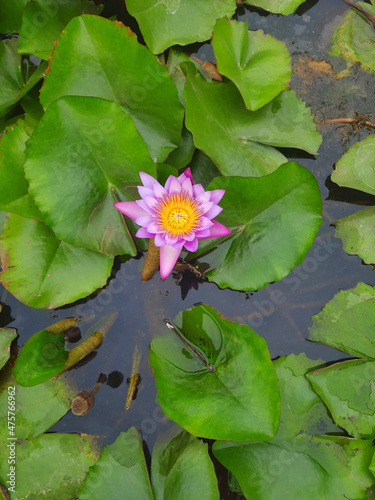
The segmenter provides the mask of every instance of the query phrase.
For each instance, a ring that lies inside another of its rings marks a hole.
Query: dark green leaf
[[[210,266],[207,276],[222,288],[228,287],[238,290],[259,290],[270,282],[282,279],[295,267],[302,262],[308,250],[312,245],[321,223],[321,197],[318,185],[313,175],[303,167],[293,162],[288,162],[271,174],[260,178],[228,177],[216,177],[209,186],[209,190],[226,189],[225,195],[219,205],[224,209],[217,219],[233,232],[228,236],[220,239],[210,239],[200,242],[197,254],[200,262]]]
[[[136,18],[146,42],[151,51],[158,54],[174,44],[185,45],[194,42],[208,40],[211,36],[216,20],[222,17],[230,17],[234,14],[236,6],[235,0],[222,0],[218,2],[213,2],[194,0],[146,0],[142,2],[135,0],[126,0],[126,5],[130,14]]]
[[[3,270],[0,276],[3,285],[20,300],[33,307],[44,308],[54,308],[72,302],[88,295],[105,284],[111,270],[113,259],[107,256],[81,248],[75,247],[56,238],[51,230],[42,223],[13,214],[11,214],[6,222],[0,240],[0,254]]]
[[[54,43],[64,28],[73,17],[78,16],[85,13],[90,14],[100,14],[103,6],[96,6],[94,2],[89,0],[68,0],[49,2],[42,0],[30,0],[27,4],[23,12],[22,24],[19,37],[18,50],[20,54],[33,54],[43,59],[47,60],[54,48]]]
[[[0,0],[0,33],[10,33],[19,32],[21,26],[22,20],[22,15],[24,7],[29,0]]]
[[[363,498],[367,488],[375,482],[368,469],[374,449],[371,441],[354,439],[338,436],[315,436],[310,434],[337,431],[327,414],[326,408],[304,377],[304,373],[317,363],[306,359],[304,355],[297,356],[292,355],[274,362],[279,380],[282,405],[280,427],[277,435],[271,442],[241,443],[216,442],[213,446],[214,455],[235,475],[246,498],[257,500],[269,499],[276,500],[300,500],[349,498],[354,500]]]
[[[217,480],[213,464],[208,453],[208,445],[179,428],[172,430],[172,436],[159,438],[153,449],[151,473],[153,490],[156,500],[172,499],[187,500],[200,498],[206,500],[218,500],[219,494]]]
[[[119,103],[125,112],[131,115],[140,134],[148,146],[152,158],[159,162],[164,161],[170,151],[179,146],[183,117],[183,108],[178,98],[177,91],[168,74],[167,68],[160,65],[154,56],[143,46],[138,43],[135,35],[123,25],[96,16],[84,15],[72,20],[61,35],[55,48],[41,93],[41,102],[45,108],[53,101],[62,96],[73,95],[98,97]]]
[[[281,0],[283,1],[277,0],[245,0],[246,3],[253,6],[259,7],[265,10],[269,11],[273,13],[287,15],[292,14],[299,6],[307,0]]]
[[[3,367],[9,358],[10,354],[10,346],[12,342],[17,336],[17,331],[12,328],[0,328],[0,369]]]
[[[249,32],[247,20],[245,23],[234,21],[224,18],[217,21],[213,35],[212,43],[215,53],[218,71],[232,80],[240,91],[248,109],[256,110],[268,103],[282,91],[286,88],[291,76],[291,64],[289,52],[284,43],[265,33],[261,30]]]
[[[359,438],[375,438],[375,388],[374,384],[375,376],[375,361],[359,360],[350,360],[341,363],[337,363],[331,366],[307,374],[307,378],[311,383],[330,411],[337,425],[341,427],[347,431],[349,435]]]
[[[16,462],[16,498],[21,499],[42,498],[46,500],[71,500],[78,497],[80,487],[90,466],[94,464],[99,454],[95,437],[86,435],[81,436],[74,434],[59,434],[45,434],[38,437],[15,444]],[[9,448],[4,446],[0,451],[0,482],[6,484],[7,477],[10,465],[8,464]]]
[[[375,332],[373,327],[375,320],[375,289],[367,284],[360,283],[353,289],[340,291],[323,309],[319,314],[313,317],[313,324],[310,330],[310,340],[323,343],[356,357],[375,358]]]
[[[207,359],[206,366],[174,332],[153,340],[150,352],[150,364],[155,376],[158,393],[158,401],[166,415],[194,435],[214,439],[227,439],[240,441],[258,439],[270,439],[276,434],[279,418],[279,393],[275,374],[266,344],[250,327],[228,321],[211,307],[204,305],[185,311],[177,317],[176,324],[186,339]]]
[[[65,97],[51,104],[46,111],[32,137],[27,143],[25,172],[30,184],[30,190],[46,222],[53,230],[57,237],[68,243],[110,255],[123,254],[136,255],[136,249],[133,239],[121,213],[112,206],[115,201],[133,200],[139,197],[135,187],[140,184],[139,174],[140,170],[155,176],[155,166],[148,154],[147,148],[138,133],[130,116],[124,113],[117,103],[91,97]]]
[[[104,447],[100,458],[94,466],[90,468],[84,484],[81,489],[80,500],[102,500],[106,498],[116,499],[128,494],[131,500],[154,500],[142,447],[142,441],[138,430],[134,426],[126,433],[122,432],[113,444]]]
[[[54,334],[46,330],[42,330],[32,336],[24,345],[16,361],[14,369],[14,374],[15,378],[20,385],[29,387],[42,383],[63,370],[70,353],[64,349],[65,343],[64,334]]]
[[[29,137],[25,129],[25,124],[24,120],[18,120],[16,124],[9,126],[2,137],[0,143],[0,210],[16,213],[25,217],[39,220],[43,219],[41,214],[37,208],[33,199],[28,191],[28,183],[25,178],[23,166],[26,160],[24,152],[26,147],[25,144]]]
[[[194,65],[189,65],[189,71],[186,79],[184,95],[186,103],[186,126],[193,133],[195,145],[214,160],[224,175],[262,176],[274,171],[278,166],[286,161],[283,155],[270,146],[299,148],[315,154],[321,142],[321,136],[316,130],[311,113],[292,90],[285,90],[267,105],[256,111],[247,111],[241,94],[232,82],[223,83],[207,80],[195,70]]]

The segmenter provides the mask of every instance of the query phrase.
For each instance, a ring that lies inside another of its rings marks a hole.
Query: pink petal
[[[219,237],[225,236],[231,233],[231,232],[228,228],[216,221],[212,221],[213,225],[209,228],[210,235],[205,237],[206,236],[199,236],[199,239],[203,239]]]
[[[181,252],[181,248],[177,249],[169,245],[165,245],[160,248],[160,273],[163,280],[167,278],[167,277],[171,272]]]
[[[182,184],[182,191],[185,192],[188,196],[192,198],[193,196],[193,191],[192,184],[189,178],[187,178]]]
[[[164,235],[162,233],[158,233],[156,234],[155,235],[155,241],[154,239],[155,246],[160,247],[164,245],[166,245],[166,243]]]
[[[205,192],[205,191],[202,185],[201,184],[197,184],[193,186],[193,192],[195,197],[196,197]]]
[[[164,187],[165,187],[165,189],[169,192],[170,185],[173,179],[176,179],[176,177],[172,175],[170,175],[167,180]]]
[[[155,182],[153,191],[156,198],[162,198],[167,195],[167,192],[164,187],[163,187],[158,183],[156,183]]]
[[[202,214],[206,214],[214,205],[214,203],[212,202],[207,202],[200,205],[200,208],[202,212]]]
[[[194,183],[190,168],[188,168],[182,173],[189,179],[190,179],[192,185],[194,185]]]
[[[204,192],[195,197],[197,201],[198,202],[203,204],[209,202],[210,200],[210,193],[204,191]]]
[[[175,194],[173,193],[179,194],[181,191],[181,186],[179,182],[176,178],[172,178],[169,188],[169,194]]]
[[[136,200],[136,203],[148,213],[151,215],[155,214],[154,213],[153,209],[151,209],[143,199],[139,200]]]
[[[140,195],[144,200],[147,197],[154,197],[154,193],[153,189],[148,188],[143,186],[138,186],[137,188]]]
[[[206,229],[210,228],[211,227],[213,223],[211,220],[204,216],[203,215],[200,219],[199,230]]]
[[[137,218],[135,221],[138,225],[143,226],[148,226],[154,219],[154,217],[148,214],[146,216],[142,216]]]
[[[217,205],[214,205],[205,215],[207,218],[212,219],[218,215],[223,209]]]
[[[147,226],[147,230],[152,233],[156,234],[158,233],[162,233],[163,231],[156,222],[152,222]]]
[[[218,204],[221,200],[225,193],[225,190],[223,189],[217,189],[219,190],[214,190],[209,192],[210,194],[210,201],[212,201],[216,204]]]
[[[186,241],[184,245],[187,250],[191,252],[196,252],[198,247],[198,240],[199,239],[195,238],[191,241]]]
[[[135,201],[133,202],[120,202],[114,203],[114,207],[132,219],[135,220],[139,217],[147,215],[149,215],[147,211],[142,208]]]
[[[192,231],[189,233],[184,235],[183,238],[187,241],[193,241],[195,238],[195,233],[196,232]]]
[[[149,196],[144,199],[144,200],[151,209],[155,209],[155,208],[158,204],[158,200],[156,198]]]
[[[150,238],[154,237],[154,234],[148,232],[146,228],[145,227],[141,227],[137,232],[135,235],[136,237],[141,238]]]
[[[152,176],[148,174],[143,172],[139,172],[140,177],[143,184],[146,188],[154,189],[153,188],[153,186],[155,182],[158,182]]]
[[[210,229],[203,229],[205,230],[200,230],[195,232],[195,236],[199,239],[203,239],[207,237],[210,237]],[[215,222],[214,220],[213,222]]]
[[[165,235],[165,240],[167,245],[173,246],[178,241],[178,237],[176,236],[172,236],[167,233]]]

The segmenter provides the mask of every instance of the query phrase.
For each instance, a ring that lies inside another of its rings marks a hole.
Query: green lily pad
[[[25,439],[37,437],[46,431],[65,415],[70,409],[70,405],[69,398],[73,398],[78,392],[71,382],[62,376],[45,382],[32,387],[24,387],[18,384],[11,372],[4,383],[3,379],[0,395],[0,410],[4,416],[7,414],[9,404],[8,397],[14,395],[14,403],[15,429],[7,428],[4,426],[0,433],[1,447],[7,442],[9,437],[15,436],[18,439]],[[15,433],[10,435],[10,431]]]
[[[63,334],[54,334],[47,330],[42,330],[33,335],[24,345],[19,355],[15,364],[14,371],[15,378],[20,385],[25,386],[34,386],[50,378],[63,370],[68,359],[69,355],[69,351],[65,350],[65,342]]]
[[[263,9],[273,13],[278,14],[288,15],[294,13],[299,6],[307,0],[281,0],[283,1],[277,0],[245,0],[245,4],[246,3],[253,6],[259,7]]]
[[[67,0],[55,2],[45,2],[45,0],[30,0],[24,8],[21,29],[19,33],[18,52],[21,54],[33,54],[43,59],[47,60],[53,51],[55,41],[71,19],[82,14],[100,14],[103,6],[96,6],[94,2],[89,0]]]
[[[70,95],[99,97],[120,104],[124,111],[132,117],[140,134],[146,143],[151,156],[155,161],[162,162],[174,148],[180,144],[183,115],[183,108],[178,98],[177,91],[168,74],[167,68],[161,65],[147,48],[138,43],[135,35],[124,25],[94,16],[84,15],[71,20],[58,40],[54,51],[41,93],[41,102],[45,108],[60,97]]]
[[[0,240],[0,255],[3,271],[0,276],[1,283],[14,295],[20,300],[30,306],[40,308],[54,308],[72,302],[88,295],[105,284],[111,270],[113,259],[105,255],[81,248],[75,247],[56,238],[52,230],[42,223],[31,219],[27,219],[15,214],[10,214],[5,224]]]
[[[360,283],[353,289],[340,291],[323,309],[319,314],[313,317],[313,326],[309,328],[310,334],[309,340],[325,344],[356,357],[370,358],[375,359],[375,334],[373,326],[375,321],[375,289],[367,284]]]
[[[374,160],[375,154],[375,134],[368,136],[361,141],[357,142],[347,150],[341,158],[337,161],[334,171],[331,176],[332,181],[336,183],[340,186],[359,190],[375,196],[375,164]]]
[[[25,172],[30,185],[29,189],[42,213],[47,225],[51,227],[57,237],[70,244],[110,255],[125,254],[135,255],[137,251],[133,239],[122,215],[112,206],[115,201],[133,200],[139,197],[135,186],[140,185],[139,174],[140,170],[155,176],[156,170],[145,145],[138,133],[131,117],[123,112],[117,103],[90,97],[74,97],[69,96],[60,99],[49,106],[41,120],[31,139],[27,142]],[[45,168],[47,162],[50,168]]]
[[[25,124],[24,120],[18,120],[17,123],[6,128],[5,132],[0,141],[0,210],[12,212],[28,218],[34,218],[38,220],[42,220],[42,216],[37,208],[33,199],[28,190],[28,183],[25,177],[23,166],[26,160],[24,152],[26,147],[25,143],[30,138],[25,129]]]
[[[46,69],[47,65],[43,63],[38,67],[31,71],[26,80],[23,79],[21,68],[21,57],[17,51],[17,39],[14,38],[0,44],[0,64],[2,71],[0,74],[0,114],[6,111],[8,107],[14,104],[18,101],[43,77],[43,73]]]
[[[59,434],[45,434],[32,439],[28,439],[15,443],[16,463],[16,498],[21,500],[33,498],[68,500],[78,497],[79,490],[84,481],[88,469],[95,463],[99,455],[96,438],[92,436],[85,435],[81,436],[74,434]],[[7,481],[10,468],[8,461],[10,448],[2,447],[0,451],[0,481],[9,488]]]
[[[370,264],[375,263],[375,207],[369,207],[354,214],[339,220],[335,222],[335,236],[341,239],[343,244],[343,248],[347,253],[352,255],[354,254],[360,256],[365,263]]]
[[[238,441],[271,439],[276,433],[279,420],[279,394],[277,381],[266,344],[250,327],[232,322],[224,318],[214,308],[204,305],[199,305],[178,315],[176,322],[186,340],[184,343],[174,332],[153,340],[150,350],[150,365],[153,370],[158,390],[158,401],[166,415],[194,435],[212,439],[228,439]],[[188,347],[187,342],[207,360],[206,366]]]
[[[113,444],[104,447],[101,454],[100,458],[93,467],[90,468],[79,496],[80,500],[97,500],[105,498],[116,498],[125,492],[131,492],[131,496],[132,500],[154,500],[142,447],[142,441],[138,430],[134,426],[126,433],[122,432]]]
[[[182,45],[210,39],[216,20],[222,17],[230,17],[234,14],[236,7],[236,0],[223,0],[213,3],[206,0],[146,0],[142,2],[135,0],[126,0],[126,5],[130,14],[135,17],[140,27],[143,36],[148,46],[153,53],[158,54],[174,44]]]
[[[375,387],[374,383],[375,377],[375,361],[361,360],[349,360],[312,372],[308,373],[307,377],[330,411],[336,424],[346,430],[349,435],[359,438],[363,438],[367,439],[375,437]]]
[[[311,113],[292,90],[285,90],[269,103],[256,111],[247,110],[240,92],[232,82],[223,83],[206,80],[190,63],[185,85],[184,96],[186,103],[186,127],[193,133],[195,145],[211,157],[224,175],[260,176],[268,174],[286,161],[285,157],[271,146],[300,148],[315,155],[321,142],[321,136],[316,130]]]
[[[374,27],[370,20],[352,8],[347,15],[343,24],[335,31],[333,39],[333,46],[331,50],[332,54],[341,57],[350,62],[354,63],[359,61],[364,69],[375,72],[375,57],[374,53],[375,39]],[[375,6],[362,2],[357,2],[358,5],[362,7],[373,15],[375,15]]]
[[[354,144],[339,160],[331,177],[334,182],[341,186],[356,189],[374,195],[375,193],[375,165],[374,161],[375,149],[375,135],[370,135],[361,141]],[[363,259],[365,263],[375,263],[375,207],[370,207],[335,222],[336,231],[334,235],[342,240],[344,250],[350,254],[357,254]]]
[[[10,346],[12,342],[17,336],[17,331],[12,328],[0,328],[0,370],[8,360],[10,356]]]
[[[168,434],[168,439],[164,437],[158,439],[153,449],[151,468],[152,485],[156,500],[172,499],[187,500],[194,498],[201,498],[207,500],[217,500],[219,496],[218,486],[214,468],[208,452],[208,445],[177,427]]]
[[[227,190],[220,204],[223,209],[217,220],[232,231],[230,235],[220,239],[209,239],[201,241],[197,253],[189,255],[189,259],[198,256],[199,262],[209,265],[208,277],[222,288],[227,287],[238,290],[259,290],[271,282],[280,280],[291,272],[293,268],[303,261],[307,252],[312,245],[321,223],[321,197],[318,185],[313,175],[307,170],[294,162],[288,162],[271,174],[260,178],[228,177],[216,177],[210,185],[208,190],[223,189]]]
[[[24,7],[29,0],[12,0],[10,3],[9,0],[0,0],[0,33],[12,33],[19,32],[21,26],[22,20],[22,15]]]
[[[303,376],[316,362],[306,359],[305,355],[291,355],[274,362],[280,384],[282,407],[280,424],[278,434],[271,442],[245,443],[215,442],[212,449],[217,459],[235,475],[246,498],[257,500],[267,499],[280,500],[287,498],[291,500],[310,500],[314,498],[336,499],[341,498],[364,498],[366,489],[374,484],[375,480],[368,470],[374,449],[371,440],[353,439],[335,435],[313,435],[317,432],[337,432],[328,415],[325,406]]]
[[[248,109],[257,110],[269,102],[286,88],[291,76],[291,61],[289,52],[284,43],[271,36],[265,34],[262,30],[254,31],[249,31],[247,21],[243,23],[223,18],[217,21],[213,35],[212,43],[215,53],[218,71],[232,80],[240,91]]]
[[[168,158],[164,161],[168,164],[178,169],[185,167],[191,160],[195,151],[195,147],[192,134],[183,126],[181,137],[181,142],[179,146],[169,154]]]

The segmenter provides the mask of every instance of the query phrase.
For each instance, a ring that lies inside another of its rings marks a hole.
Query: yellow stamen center
[[[158,221],[162,229],[167,232],[170,236],[176,237],[180,237],[189,233],[197,229],[199,225],[201,215],[201,211],[199,205],[195,200],[190,198],[186,193],[180,193],[167,196],[161,200],[157,209],[158,215]]]

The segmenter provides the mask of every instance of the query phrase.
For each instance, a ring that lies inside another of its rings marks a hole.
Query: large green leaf
[[[68,95],[91,96],[98,97],[119,103],[125,112],[131,115],[139,132],[147,144],[152,158],[160,162],[166,158],[169,152],[179,145],[180,141],[183,116],[183,108],[178,98],[177,91],[168,74],[167,68],[160,65],[154,56],[143,46],[138,43],[135,35],[123,25],[96,16],[84,15],[72,20],[65,29],[57,43],[41,93],[41,102],[45,108],[57,98]]]
[[[334,171],[331,176],[332,180],[341,186],[356,189],[374,195],[375,193],[375,164],[374,160],[375,152],[375,135],[370,135],[361,141],[354,144],[338,161]],[[363,259],[365,263],[375,263],[375,207],[369,207],[345,218],[341,219],[335,223],[336,228],[335,235],[343,241],[343,247],[346,252],[350,254],[357,254]]]
[[[22,20],[22,15],[24,7],[29,0],[0,0],[0,33],[10,33],[19,32],[21,26]]]
[[[228,287],[239,290],[259,290],[270,282],[282,279],[295,267],[302,262],[308,250],[312,245],[321,223],[321,198],[318,185],[313,175],[307,170],[294,162],[287,162],[270,175],[259,178],[229,177],[216,177],[209,186],[209,190],[226,189],[225,194],[220,204],[224,209],[217,219],[232,231],[230,235],[220,239],[210,239],[202,241],[195,256],[199,256],[199,261],[210,266],[207,276],[222,288]]]
[[[347,15],[344,23],[335,32],[333,40],[334,44],[332,48],[332,53],[345,59],[352,63],[360,61],[363,68],[375,72],[375,56],[374,52],[375,42],[375,36],[373,23],[353,8]],[[375,16],[375,7],[363,2],[356,2],[362,7],[368,11]]]
[[[63,334],[54,334],[47,330],[41,330],[32,336],[24,345],[17,359],[14,369],[14,375],[17,382],[23,386],[34,386],[41,383],[62,371],[68,359],[69,353],[65,348],[65,342]]]
[[[11,371],[5,379],[1,381],[0,404],[0,410],[2,415],[6,415],[8,410],[9,403],[8,396],[14,395],[15,419],[14,423],[15,425],[14,434],[10,434],[11,428],[7,429],[4,425],[0,432],[0,439],[2,447],[8,440],[8,438],[14,436],[18,439],[26,439],[36,437],[46,431],[65,415],[70,409],[70,405],[69,398],[73,398],[77,394],[77,390],[66,378],[61,376],[32,387],[24,387],[18,384]]]
[[[375,195],[375,134],[368,136],[361,141],[357,142],[347,150],[341,158],[337,161],[334,171],[331,176],[332,180],[340,186],[359,190],[370,194]]]
[[[375,263],[375,207],[369,207],[349,216],[335,222],[335,236],[341,239],[343,244],[343,249],[349,254],[355,254],[362,258],[363,261],[368,264]]]
[[[354,356],[375,359],[375,332],[373,326],[375,322],[375,289],[367,284],[360,283],[353,289],[340,291],[323,309],[319,314],[313,317],[313,324],[310,330],[310,340],[326,344]]]
[[[301,148],[315,155],[321,142],[321,136],[316,130],[311,113],[292,90],[285,90],[267,105],[256,111],[247,110],[240,92],[232,82],[223,83],[207,80],[190,64],[186,80],[184,95],[186,103],[186,126],[193,133],[195,145],[209,155],[217,164],[224,175],[262,176],[274,171],[280,164],[285,163],[285,156],[269,146]]]
[[[145,145],[138,133],[130,116],[122,111],[118,104],[107,100],[89,97],[76,97],[69,96],[60,99],[49,106],[27,145],[26,154],[25,174],[30,184],[29,188],[46,222],[63,241],[92,250],[110,255],[125,254],[136,255],[136,248],[132,237],[122,215],[113,206],[114,201],[133,200],[138,194],[135,187],[140,184],[139,171],[143,171],[155,176],[156,170]]]
[[[7,110],[8,107],[14,104],[20,99],[41,79],[46,68],[46,63],[41,65],[37,68],[30,64],[31,70],[24,81],[21,69],[21,57],[17,51],[17,39],[13,38],[4,43],[0,43],[0,65],[2,69],[0,76],[0,115]]]
[[[41,498],[48,500],[70,500],[77,497],[89,467],[93,465],[98,458],[98,451],[95,437],[86,435],[82,436],[74,434],[59,434],[45,434],[32,439],[28,439],[15,443],[16,459],[15,463],[16,471],[16,496],[10,497],[21,500]],[[0,482],[9,487],[7,482],[10,466],[8,459],[11,448],[3,446],[0,451]],[[9,440],[8,445],[14,442]]]
[[[357,499],[364,498],[365,492],[375,481],[368,469],[374,449],[371,441],[335,436],[314,436],[316,432],[324,433],[337,431],[330,421],[325,407],[304,377],[304,373],[317,363],[306,359],[304,355],[292,356],[276,360],[275,365],[280,384],[282,406],[280,427],[277,435],[271,442],[245,443],[216,442],[213,446],[214,455],[235,475],[246,498],[257,500],[271,499],[276,500],[288,498],[289,500],[334,499],[344,498]]]
[[[249,31],[247,21],[243,23],[223,18],[217,21],[213,35],[212,43],[215,53],[218,71],[232,80],[240,91],[248,109],[256,110],[268,103],[282,91],[286,88],[291,76],[291,65],[290,54],[284,43],[271,36],[265,34],[262,30],[254,31]]]
[[[297,8],[306,1],[304,0],[245,0],[246,3],[250,5],[256,6],[273,13],[287,15],[294,13]]]
[[[17,336],[17,331],[12,328],[0,328],[0,369],[3,367],[9,358],[10,354],[10,346],[12,342]]]
[[[0,210],[16,213],[25,217],[42,220],[42,216],[37,208],[33,199],[28,192],[28,183],[25,177],[23,166],[26,160],[24,152],[26,147],[25,144],[29,137],[25,129],[25,122],[19,119],[16,124],[7,127],[5,132],[0,141]]]
[[[375,386],[374,382],[375,376],[375,361],[363,360],[350,360],[341,363],[337,363],[331,366],[306,374],[311,383],[330,411],[337,425],[341,427],[347,431],[349,435],[359,438],[375,438]]]
[[[85,13],[90,14],[98,14],[102,11],[102,6],[96,6],[94,2],[89,0],[69,0],[50,2],[43,0],[30,0],[27,4],[23,12],[22,24],[19,36],[18,51],[21,55],[31,53],[43,59],[47,60],[54,48],[54,43],[64,28],[73,17],[78,16]]]
[[[182,45],[210,39],[216,20],[222,17],[230,17],[234,14],[236,7],[236,0],[223,0],[213,3],[206,0],[146,0],[142,2],[135,0],[125,0],[128,12],[136,18],[146,42],[151,51],[158,54],[174,44]]]
[[[158,439],[153,449],[151,468],[152,484],[156,500],[172,499],[187,500],[200,498],[206,500],[219,500],[218,486],[214,468],[208,452],[208,445],[184,431],[178,428],[172,430],[172,437],[168,435],[168,440],[164,437]]]
[[[232,322],[224,318],[214,308],[204,305],[199,305],[178,315],[176,322],[186,340],[208,360],[206,367],[174,332],[153,340],[150,351],[150,365],[153,370],[158,390],[158,401],[164,411],[169,417],[194,435],[214,439],[227,439],[239,441],[258,439],[271,439],[276,433],[279,420],[279,392],[276,378],[266,343],[250,327]]]
[[[105,498],[115,499],[129,495],[132,500],[154,500],[142,447],[142,443],[139,432],[134,426],[126,433],[121,433],[114,443],[109,446],[105,446],[97,463],[90,469],[85,482],[81,489],[80,500],[101,500]]]
[[[33,307],[44,308],[54,308],[72,302],[88,295],[105,284],[111,270],[113,259],[105,255],[81,248],[75,247],[56,238],[51,229],[39,222],[16,215],[11,213],[6,222],[0,240],[0,255],[3,271],[0,276],[3,285],[20,300]]]

